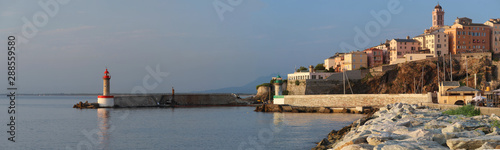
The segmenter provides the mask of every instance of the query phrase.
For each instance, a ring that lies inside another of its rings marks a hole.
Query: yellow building
[[[476,89],[465,86],[460,86],[458,82],[456,81],[443,81],[445,82],[441,82],[439,86],[438,101],[439,104],[451,104],[460,105],[469,103],[480,91]]]
[[[419,50],[429,50],[431,54],[435,57],[439,56],[443,56],[443,54],[447,54],[449,53],[448,42],[448,36],[444,32],[445,29],[437,29],[439,30],[435,30],[430,33],[425,33],[417,36],[412,39],[419,41]]]
[[[363,67],[367,68],[368,67],[367,58],[367,54],[363,52],[350,52],[352,53],[348,53],[344,54],[344,63],[343,63],[346,70],[355,70],[360,68]]]

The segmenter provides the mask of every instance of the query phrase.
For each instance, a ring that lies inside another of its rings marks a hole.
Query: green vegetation
[[[316,65],[314,69],[317,70],[325,70],[324,64],[322,63],[320,63]]]
[[[327,68],[329,69],[325,71],[329,72],[335,72],[335,68],[334,70],[333,67],[329,67],[331,68]]]
[[[366,67],[360,67],[359,70],[361,70],[368,69]]]
[[[264,86],[268,87],[272,84],[268,83],[262,83],[264,84],[257,85],[256,88],[257,90],[260,86]]]
[[[495,120],[490,123],[490,124],[492,127],[496,127],[500,128],[500,122],[497,120]]]
[[[468,117],[480,115],[480,110],[475,108],[473,105],[465,105],[465,106],[457,108],[458,109],[451,109],[444,112],[443,113],[443,114],[454,115],[463,115]]]
[[[296,80],[295,81],[295,85],[298,85],[296,86],[300,85],[300,81]]]
[[[305,67],[303,66],[300,66],[298,70],[297,68],[297,72],[305,71],[309,70]]]

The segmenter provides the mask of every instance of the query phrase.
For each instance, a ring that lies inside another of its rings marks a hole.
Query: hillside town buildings
[[[471,53],[480,53],[487,52],[500,53],[500,19],[490,19],[483,24],[477,23],[473,23],[472,19],[465,17],[457,18],[451,26],[444,25],[444,16],[445,12],[442,6],[437,3],[432,12],[432,26],[423,33],[412,38],[408,37],[401,39],[396,38],[391,40],[387,40],[379,45],[366,49],[361,52],[357,51],[348,53],[338,53],[326,59],[324,65],[328,69],[332,69],[336,72],[342,72],[346,70],[355,70],[362,67],[366,68],[370,68],[386,64],[396,64],[452,54]]]

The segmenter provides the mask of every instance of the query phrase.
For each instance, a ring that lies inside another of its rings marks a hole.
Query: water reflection
[[[109,121],[110,117],[109,108],[98,108],[97,110],[98,122],[98,126],[99,130],[98,134],[99,140],[99,144],[101,149],[109,149],[109,141],[111,122]]]

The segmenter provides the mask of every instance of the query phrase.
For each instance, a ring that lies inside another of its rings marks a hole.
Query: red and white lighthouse
[[[103,95],[99,95],[98,97],[98,101],[99,107],[113,107],[114,105],[114,96],[111,96],[110,93],[110,78],[111,78],[107,69],[106,69],[104,73],[103,80]]]

